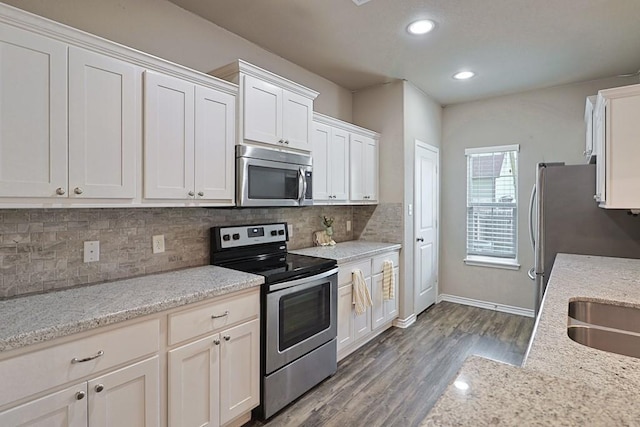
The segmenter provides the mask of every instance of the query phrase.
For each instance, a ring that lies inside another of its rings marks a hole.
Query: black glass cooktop
[[[337,262],[335,260],[287,253],[282,253],[261,257],[258,259],[248,259],[236,261],[231,261],[215,264],[228,268],[264,276],[266,283],[271,284],[284,281],[293,280],[298,278],[309,277],[327,271],[336,266]]]

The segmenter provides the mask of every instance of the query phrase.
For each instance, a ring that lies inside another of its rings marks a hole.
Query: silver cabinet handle
[[[290,143],[288,142],[290,141],[286,140],[283,142],[288,145]]]
[[[78,187],[77,186],[74,190],[74,193],[78,195],[82,194],[83,192],[82,188]]]
[[[195,192],[194,191],[190,191],[189,190],[188,195],[191,197],[195,196]]]
[[[72,364],[81,363],[93,360],[98,358],[104,355],[104,351],[100,350],[95,355],[84,358],[79,359],[77,358],[73,358],[71,361]]]
[[[424,238],[418,237],[420,238],[416,238],[416,241],[419,242],[424,242]]]
[[[229,311],[228,310],[226,311],[221,315],[212,315],[211,318],[214,319],[221,318],[225,317],[229,315]]]
[[[278,142],[282,144],[283,142],[284,144],[284,140],[282,139],[281,138]]]
[[[86,393],[83,391],[78,391],[75,395],[76,400],[81,400],[85,397]]]
[[[225,336],[223,337],[225,341],[229,341],[231,338],[231,337],[227,335],[228,336]]]
[[[98,393],[102,392],[104,390],[104,386],[103,384],[99,384],[95,386],[95,391]]]
[[[56,194],[59,195],[64,195],[66,192],[64,188],[60,187],[56,189]]]
[[[220,344],[220,340],[218,339],[214,339],[213,341],[214,345],[218,345]]]
[[[198,196],[203,197],[204,197],[204,193],[205,192],[201,191],[199,193],[198,191]]]

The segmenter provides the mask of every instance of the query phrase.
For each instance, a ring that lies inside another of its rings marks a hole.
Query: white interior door
[[[436,288],[438,273],[438,234],[437,230],[439,187],[438,173],[439,155],[439,149],[423,143],[416,141],[414,207],[415,205],[415,260],[414,264],[415,308],[415,313],[418,314],[436,302]]]

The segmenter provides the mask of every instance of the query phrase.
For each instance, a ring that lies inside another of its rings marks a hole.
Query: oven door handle
[[[269,286],[268,290],[271,292],[290,288],[304,284],[309,284],[315,286],[312,282],[328,277],[334,274],[338,273],[338,266],[332,269],[314,276],[307,277],[300,279],[274,284]],[[299,288],[300,291],[306,288]]]
[[[304,169],[301,167],[298,171],[298,201],[300,205],[302,205],[304,201],[305,193],[306,195],[306,182]]]

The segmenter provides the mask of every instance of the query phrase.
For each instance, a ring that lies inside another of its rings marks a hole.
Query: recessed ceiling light
[[[453,78],[459,80],[464,80],[469,79],[475,76],[475,73],[471,71],[461,71],[453,75]]]
[[[424,19],[426,20],[419,20],[412,23],[407,27],[407,31],[411,34],[416,35],[422,35],[428,33],[434,29],[435,25],[433,21]]]

